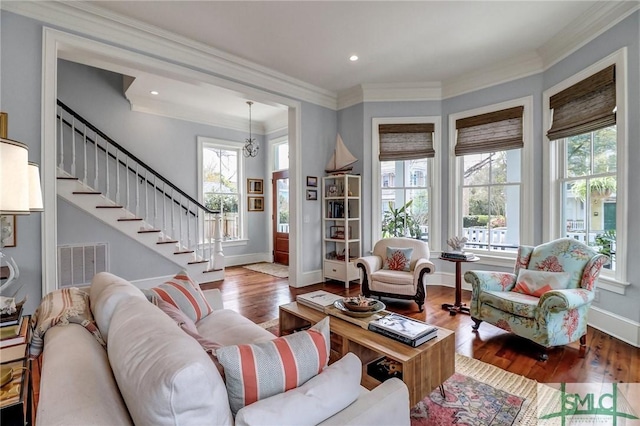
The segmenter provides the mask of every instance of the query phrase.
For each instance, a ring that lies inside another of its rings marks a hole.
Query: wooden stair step
[[[206,260],[200,260],[198,261],[192,261],[188,262],[189,265],[194,264],[198,264],[207,263],[210,261]]]
[[[157,244],[176,244],[179,242],[176,240],[167,240],[165,241],[159,241],[155,243]]]
[[[141,221],[144,219],[140,218],[120,218],[116,220],[119,221],[123,222],[127,221]]]
[[[138,233],[158,233],[162,231],[159,229],[146,229],[144,230],[139,230]]]
[[[117,209],[121,209],[124,207],[120,205],[99,205],[95,207],[99,209],[108,209],[112,208]]]
[[[181,250],[183,251],[178,251],[173,253],[174,255],[185,254],[194,253],[194,251],[192,250]]]
[[[205,271],[203,271],[203,273],[207,273],[223,271],[223,269],[221,268],[219,269],[209,269]]]
[[[78,178],[74,177],[58,176],[57,179],[62,180],[77,180],[75,181],[79,180]]]
[[[101,195],[102,193],[98,191],[73,191],[72,194],[77,195]]]

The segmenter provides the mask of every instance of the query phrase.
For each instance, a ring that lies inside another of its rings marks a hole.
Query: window
[[[436,132],[435,122],[440,120],[435,118],[394,118],[373,120],[373,136],[374,152],[380,152],[374,159],[374,184],[381,188],[374,195],[374,202],[378,207],[374,210],[373,217],[374,230],[373,237],[405,236],[428,241],[434,237],[433,231],[437,232],[438,224],[433,223],[430,206],[434,193],[432,176],[434,165],[433,159],[435,155],[434,141]]]
[[[548,141],[545,147],[545,154],[548,158],[550,180],[546,224],[548,239],[570,237],[584,242],[612,259],[600,275],[599,286],[624,295],[626,272],[626,243],[624,231],[627,221],[626,179],[626,155],[627,147],[624,75],[626,58],[624,49],[551,88],[544,93],[545,108],[549,113],[544,115]]]
[[[224,241],[237,240],[243,238],[242,209],[242,202],[244,198],[244,185],[242,185],[242,167],[243,163],[240,144],[203,138],[198,138],[200,149],[201,203],[211,210],[219,211],[222,217],[221,232]]]
[[[485,252],[498,257],[513,257],[520,245],[532,239],[530,218],[524,213],[532,209],[522,207],[530,203],[529,185],[525,185],[530,168],[528,164],[530,156],[526,141],[530,140],[530,114],[532,99],[528,98],[452,115],[450,120],[451,132],[455,139],[453,162],[455,193],[452,202],[452,210],[455,215],[451,227],[451,234],[467,237],[466,248]]]
[[[416,175],[426,176],[429,161],[425,158],[421,159],[400,161],[385,161],[380,163],[383,179],[383,185],[381,189],[382,237],[399,236],[408,236],[428,241],[429,193],[430,188],[426,179],[415,179]],[[384,178],[386,175],[391,176],[396,175],[400,179],[390,179],[385,186]]]
[[[289,169],[289,150],[288,139],[286,137],[277,139],[272,142],[273,150],[273,171],[284,170]]]
[[[556,142],[560,151],[560,170],[558,182],[561,188],[561,212],[562,222],[566,224],[566,230],[563,234],[592,246],[611,257],[611,264],[604,267],[615,270],[616,236],[617,161],[616,136],[616,125],[594,131],[561,139]]]

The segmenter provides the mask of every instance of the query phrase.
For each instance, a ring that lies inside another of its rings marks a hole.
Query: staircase
[[[64,104],[58,100],[58,170],[57,195],[106,224],[118,230],[184,269],[198,282],[210,282],[224,279],[224,256],[222,250],[220,227],[221,223],[220,213],[208,209],[130,153]]]

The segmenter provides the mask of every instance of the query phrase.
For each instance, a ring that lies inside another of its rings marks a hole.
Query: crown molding
[[[363,102],[382,102],[405,101],[437,101],[442,99],[442,90],[440,82],[419,82],[415,83],[385,83],[365,84],[359,85],[338,94],[338,109],[342,109]]]
[[[363,90],[361,85],[357,85],[350,88],[346,90],[342,91],[338,94],[337,105],[338,110],[344,109],[364,102],[364,95]]]
[[[302,81],[209,46],[141,22],[100,8],[89,3],[48,1],[44,2],[18,1],[16,2],[0,2],[0,8],[18,14],[67,30],[72,31],[119,46],[124,47],[162,58],[168,62],[181,64],[190,68],[204,70],[210,73],[227,77],[244,84],[257,87],[295,99],[305,101],[335,110],[337,106],[337,94]]]
[[[597,3],[586,11],[583,15],[573,21],[559,32],[550,40],[538,49],[538,54],[542,59],[545,69],[549,68],[611,28],[636,11],[640,10],[640,1],[604,1]]]
[[[199,123],[222,128],[235,130],[248,133],[249,123],[248,119],[220,115],[211,113],[202,109],[189,107],[178,103],[158,101],[147,97],[135,95],[126,95],[133,111],[146,113],[164,117]],[[252,125],[252,129],[254,133],[263,135],[266,134],[264,124],[253,120]]]
[[[530,52],[523,55],[493,64],[489,66],[464,75],[447,80],[443,82],[443,99],[445,99],[476,91],[532,75],[543,71],[542,60],[536,52]]]

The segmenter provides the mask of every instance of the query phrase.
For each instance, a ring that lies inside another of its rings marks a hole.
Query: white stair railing
[[[177,252],[194,253],[191,262],[209,261],[209,270],[224,269],[224,258],[221,241],[221,216],[219,212],[210,210],[141,161],[63,103],[58,100],[58,167],[81,181],[86,185],[101,193],[116,206],[121,206],[135,218],[140,219],[147,225],[141,231],[158,232],[158,242],[176,241]]]

